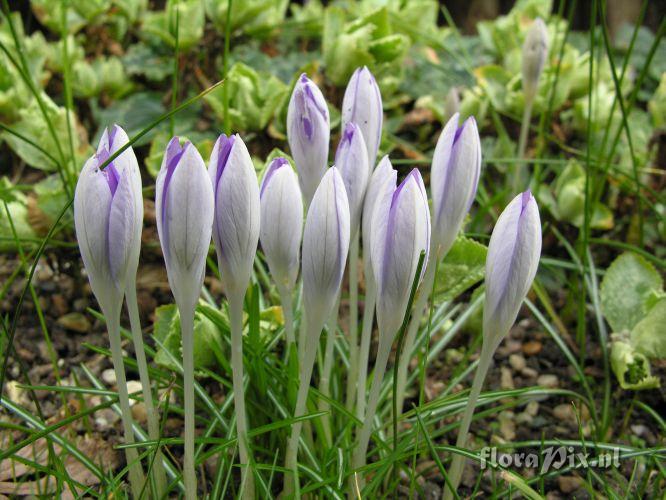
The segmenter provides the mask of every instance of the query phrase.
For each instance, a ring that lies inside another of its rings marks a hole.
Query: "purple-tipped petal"
[[[266,187],[275,173],[282,167],[289,166],[289,163],[287,159],[283,157],[275,157],[271,162],[264,175],[260,188],[260,197],[263,196],[264,191]]]
[[[335,165],[339,170],[343,180],[349,201],[352,238],[356,233],[360,224],[361,214],[371,170],[370,166],[367,161],[367,151],[363,135],[359,127],[355,123],[351,122],[346,125],[339,145],[336,152]]]

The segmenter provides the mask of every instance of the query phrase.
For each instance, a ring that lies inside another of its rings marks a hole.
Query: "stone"
[[[111,386],[116,384],[117,380],[115,370],[112,368],[108,368],[103,371],[101,375],[102,380],[107,384]]]
[[[57,323],[65,328],[65,329],[79,333],[86,333],[90,330],[91,326],[89,321],[86,316],[82,314],[77,312],[72,312],[64,315],[57,319]]]
[[[554,407],[553,412],[554,416],[557,420],[575,424],[576,422],[576,417],[574,409],[571,404],[561,404]]]
[[[553,374],[544,374],[537,377],[537,385],[548,388],[557,388],[559,385],[559,380],[557,376]]]
[[[533,356],[541,352],[543,346],[541,342],[537,341],[529,341],[523,344],[522,349],[523,353],[528,356]]]
[[[513,382],[512,373],[509,368],[503,366],[501,369],[501,388],[505,390],[510,390],[515,389],[514,380]]]
[[[572,493],[580,488],[583,482],[581,478],[576,476],[558,476],[557,480],[560,491],[566,494]]]
[[[524,357],[520,354],[511,354],[509,357],[509,362],[511,366],[515,371],[520,372],[526,367],[526,361]]]

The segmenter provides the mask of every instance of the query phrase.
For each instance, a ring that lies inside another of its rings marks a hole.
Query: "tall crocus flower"
[[[464,447],[477,400],[488,370],[493,354],[515,321],[521,306],[531,286],[537,271],[542,245],[539,211],[535,198],[527,191],[515,197],[504,210],[497,221],[490,240],[486,263],[486,285],[483,321],[483,342],[481,354],[464,415],[458,433],[456,447]],[[462,455],[454,455],[448,476],[451,482],[451,489],[447,489],[446,497],[451,498],[459,483],[462,473],[464,462]]]
[[[382,100],[380,90],[374,77],[365,65],[364,67],[356,69],[351,77],[346,89],[342,105],[342,127],[344,131],[347,124],[351,122],[356,123],[361,130],[366,144],[368,155],[368,164],[374,168],[382,133],[383,111]]]
[[[187,500],[196,498],[197,492],[194,464],[194,388],[193,343],[194,312],[203,284],[206,259],[210,244],[214,205],[213,193],[203,160],[194,146],[188,141],[181,147],[178,137],[174,137],[168,144],[161,168],[156,181],[156,216],[158,233],[166,265],[169,283],[180,313],[183,360],[185,427],[184,432],[184,466],[183,471]]]
[[[302,265],[304,325],[300,340],[302,356],[299,365],[299,385],[294,416],[299,417],[305,413],[308,390],[320,335],[325,322],[334,306],[341,284],[350,241],[350,221],[349,204],[341,175],[336,167],[331,167],[326,173],[315,193],[307,214],[303,236]],[[289,474],[285,476],[285,497],[292,492],[296,479],[297,452],[302,423],[300,421],[293,424],[286,454],[286,468],[294,474],[294,478],[290,479]]]
[[[326,170],[328,158],[330,131],[330,121],[328,107],[321,90],[303,73],[299,78],[295,86],[289,103],[287,119],[287,136],[290,147],[299,175],[300,186],[307,206],[309,204],[316,189]]]
[[[403,353],[399,363],[397,389],[397,407],[400,412],[403,405],[407,372],[417,333],[435,278],[436,265],[446,254],[453,244],[475,197],[481,168],[481,147],[479,134],[474,117],[469,117],[459,126],[459,114],[455,113],[446,124],[439,137],[432,160],[430,185],[433,204],[433,222],[430,258],[426,265],[423,288],[416,300],[414,311],[405,339]]]
[[[397,173],[387,156],[383,156],[373,173],[369,183],[364,202],[362,221],[362,229],[365,293],[363,321],[359,359],[359,375],[357,385],[356,417],[361,421],[365,414],[367,370],[376,299],[376,283],[372,267],[371,253],[372,221],[377,202],[391,195],[395,189],[397,178]]]
[[[135,273],[138,260],[143,213],[140,175],[135,155],[131,147],[126,149],[103,169],[104,163],[129,141],[120,127],[115,126],[103,133],[96,153],[85,163],[78,180],[75,192],[74,207],[75,228],[79,247],[92,289],[106,318],[119,396],[125,439],[130,444],[134,442],[131,415],[120,339],[120,314],[129,274]],[[127,462],[135,464],[130,466],[130,481],[134,496],[140,494],[144,478],[136,449],[129,447],[126,451]]]
[[[377,200],[372,222],[371,253],[373,272],[377,285],[377,314],[379,330],[379,343],[375,369],[363,425],[360,431],[352,462],[354,469],[364,466],[365,458],[384,373],[394,338],[399,329],[405,314],[411,289],[415,276],[421,251],[426,251],[426,259],[430,246],[431,228],[427,197],[421,176],[415,168],[393,192],[387,191]]]
[[[213,227],[213,239],[216,246],[221,279],[228,300],[231,329],[232,361],[233,382],[237,432],[245,498],[254,498],[254,487],[253,476],[248,469],[249,459],[243,376],[243,351],[242,320],[244,296],[249,283],[259,237],[260,217],[260,200],[256,174],[247,148],[239,135],[227,136],[223,134],[217,140],[212,152],[209,173],[213,187],[215,203],[215,213]]]
[[[303,217],[303,207],[301,193],[296,175],[286,159],[281,156],[273,160],[266,171],[260,189],[261,214],[260,241],[271,272],[275,280],[280,295],[285,322],[285,329],[288,347],[295,341],[293,327],[292,295],[298,274],[300,249],[302,237]]]

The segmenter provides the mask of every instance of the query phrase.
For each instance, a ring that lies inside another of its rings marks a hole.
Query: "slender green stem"
[[[285,338],[287,347],[285,351],[288,353],[292,344],[295,342],[293,307],[293,290],[283,285],[278,285],[278,289],[284,320],[284,324]]]
[[[363,326],[362,329],[360,350],[359,354],[357,392],[356,416],[358,420],[363,420],[367,400],[366,395],[367,376],[369,357],[369,353],[371,340],[376,300],[376,284],[366,266],[365,280],[366,282],[366,290],[364,304]]]
[[[524,158],[529,133],[534,96],[529,98],[526,96],[525,104],[523,114],[519,139],[517,158]],[[512,177],[512,192],[517,193],[523,190],[524,186],[524,180],[526,177],[523,170],[516,163]]]
[[[183,358],[184,419],[184,455],[183,476],[185,487],[185,500],[195,500],[197,496],[197,481],[195,471],[194,455],[195,427],[194,381],[193,337],[194,323],[194,307],[179,307]]]
[[[118,392],[122,423],[124,432],[124,440],[126,444],[134,444],[134,440],[132,415],[130,406],[124,364],[121,345],[120,324],[120,309],[113,307],[112,310],[104,310],[110,341],[112,359],[116,376],[116,381]],[[145,481],[141,463],[138,457],[138,452],[136,448],[125,448],[127,462],[129,469],[129,476],[130,484],[134,498],[139,498]]]
[[[467,438],[472,419],[477,401],[491,362],[494,348],[489,350],[489,352],[485,350],[486,343],[484,343],[472,386],[458,432],[456,444],[456,448],[462,448],[466,446]],[[450,500],[453,496],[452,492],[456,491],[462,475],[465,457],[459,454],[454,454],[448,475],[450,482],[450,489],[446,489],[444,497],[445,500]]]
[[[136,278],[132,276],[128,281],[126,293],[126,300],[136,358],[147,416],[149,438],[154,441],[159,441],[160,437],[159,417],[155,409],[144,345],[139,313],[136,290]],[[156,446],[152,469],[152,476],[155,482],[157,498],[162,498],[166,490],[166,480],[161,449]]]
[[[232,292],[228,293],[229,314],[231,330],[231,353],[234,400],[236,415],[236,426],[238,442],[240,464],[242,468],[242,479],[243,489],[242,498],[250,499],[254,498],[254,478],[249,468],[250,464],[248,447],[247,420],[245,405],[244,386],[243,343],[243,324],[242,319],[243,309],[244,291],[237,293]]]
[[[347,379],[346,392],[346,407],[348,411],[352,411],[355,402],[356,392],[356,384],[358,383],[359,359],[358,332],[358,267],[359,245],[359,231],[357,231],[351,242],[348,264],[349,282],[349,331],[350,353],[350,366]]]
[[[340,293],[327,323],[327,333],[324,358],[324,363],[320,381],[319,390],[325,398],[320,399],[318,405],[320,411],[328,413],[322,417],[322,422],[326,443],[330,446],[332,442],[332,436],[330,412],[330,403],[326,400],[330,395],[330,384],[331,376],[335,354],[334,348],[337,329],[337,323],[340,301]]]

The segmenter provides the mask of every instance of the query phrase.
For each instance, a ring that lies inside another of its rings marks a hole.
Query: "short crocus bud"
[[[541,18],[536,18],[529,30],[523,45],[522,60],[522,77],[523,89],[527,98],[531,100],[535,94],[538,85],[539,79],[544,67],[548,53],[549,44],[548,39],[548,32],[545,24]]]
[[[299,180],[305,201],[308,205],[326,170],[328,158],[330,131],[330,120],[327,104],[320,90],[306,75],[302,74],[295,85],[288,108],[287,123],[287,137],[299,176]]]
[[[421,176],[418,169],[414,169],[392,193],[386,191],[378,201],[373,215],[371,245],[373,271],[377,285],[378,294],[377,305],[377,316],[380,331],[392,337],[398,330],[403,319],[421,251],[426,251],[426,260],[430,242],[430,218],[427,197]]]
[[[351,230],[353,239],[360,225],[361,213],[371,170],[370,164],[368,163],[366,145],[360,128],[354,122],[348,122],[345,128],[339,145],[336,152],[335,163],[342,177],[349,201]]]
[[[367,149],[369,165],[374,168],[382,133],[383,111],[382,100],[380,90],[374,77],[366,66],[355,70],[347,86],[342,105],[342,127],[345,131],[347,123],[352,122],[357,124],[363,135]]]
[[[384,156],[380,161],[373,173],[368,186],[364,203],[362,221],[362,237],[364,250],[365,270],[370,276],[366,275],[366,281],[370,279],[374,284],[371,262],[371,252],[372,222],[375,208],[377,207],[377,201],[385,197],[387,192],[390,197],[395,189],[397,178],[397,172],[392,166],[388,156]]]
[[[451,247],[473,202],[477,189],[481,166],[481,148],[478,130],[473,116],[468,118],[458,127],[459,114],[455,113],[445,126],[438,140],[431,165],[431,190],[433,202],[433,241],[438,257],[443,256]]]
[[[531,286],[537,270],[542,244],[541,227],[538,207],[535,198],[527,191],[515,197],[504,210],[497,221],[490,240],[486,263],[484,321],[484,342],[490,343],[488,347],[493,351],[508,332],[516,318],[522,303]]]
[[[349,205],[342,177],[336,167],[331,167],[326,173],[316,191],[308,211],[304,228],[302,256],[303,301],[305,310],[313,322],[325,319],[333,308],[340,288],[350,241],[350,220]]]
[[[456,87],[452,87],[447,94],[444,105],[444,118],[448,121],[454,114],[459,112],[460,108],[460,97],[458,89]]]
[[[271,272],[276,282],[292,290],[298,276],[299,254],[302,237],[303,221],[303,207],[301,193],[296,175],[286,159],[279,157],[271,161],[262,181],[260,191],[261,214],[260,235],[261,244]]]
[[[76,186],[74,204],[75,227],[80,250],[93,292],[103,309],[120,308],[129,273],[136,273],[138,262],[143,215],[143,208],[139,167],[133,150],[130,146],[101,171],[100,166],[129,141],[122,127],[115,125],[103,133],[96,153],[84,165]]]
[[[216,142],[211,155],[209,173],[213,188],[215,204],[215,213],[212,233],[217,253],[221,280],[227,292],[244,293],[250,279],[259,236],[260,214],[259,190],[255,170],[246,146],[238,134],[228,137],[222,134]]]
[[[205,263],[209,248],[213,221],[214,204],[212,187],[202,158],[194,146],[188,141],[181,147],[178,137],[173,137],[169,143],[156,182],[156,216],[158,233],[167,269],[169,283],[179,308],[194,308],[198,300],[205,272]]]

